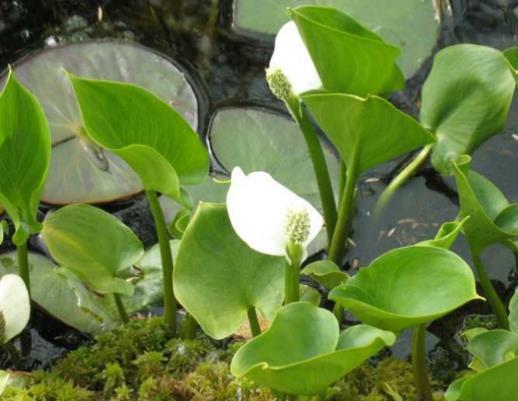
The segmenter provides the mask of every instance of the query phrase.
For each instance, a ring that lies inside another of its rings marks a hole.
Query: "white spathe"
[[[267,172],[255,172],[245,175],[241,168],[235,167],[232,172],[231,183],[227,196],[227,207],[230,221],[237,235],[251,248],[260,253],[277,256],[286,256],[286,249],[289,239],[287,225],[290,215],[294,213],[306,213],[309,219],[309,224],[306,239],[300,244],[305,251],[310,242],[317,236],[323,225],[323,219],[320,214],[310,203],[276,181]]]
[[[300,94],[307,91],[321,89],[323,85],[316,68],[294,21],[290,21],[283,26],[279,31],[276,37],[274,51],[270,61],[269,70],[272,71],[280,69],[291,84],[293,94],[298,96]]]
[[[21,277],[15,274],[7,274],[0,279],[0,309],[5,325],[3,339],[0,335],[0,341],[7,342],[20,333],[28,323],[30,315],[30,301],[29,294],[24,282]]]

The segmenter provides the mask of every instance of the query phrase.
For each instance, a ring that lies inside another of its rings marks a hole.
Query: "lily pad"
[[[325,393],[327,387],[348,373],[385,347],[393,345],[396,338],[393,333],[365,325],[354,326],[340,333],[338,322],[332,313],[306,302],[296,302],[283,307],[276,316],[269,330],[251,340],[237,351],[231,363],[231,371],[237,378],[245,377],[274,390],[290,394],[305,395],[319,395]]]
[[[136,174],[117,156],[101,149],[86,138],[81,127],[81,119],[71,86],[63,70],[92,78],[109,79],[134,83],[151,91],[180,112],[196,130],[198,121],[198,105],[194,91],[185,74],[173,61],[153,51],[134,44],[109,41],[94,41],[66,45],[37,52],[16,63],[14,70],[20,81],[28,87],[40,100],[47,116],[52,134],[53,150],[49,176],[43,195],[44,202],[55,204],[107,202],[134,194],[142,190],[142,186]]]
[[[428,323],[449,313],[468,302],[480,298],[476,292],[475,280],[471,269],[464,260],[452,252],[441,248],[422,246],[411,246],[392,250],[379,257],[344,284],[333,289],[329,295],[330,299],[336,302],[351,312],[365,323],[387,330],[398,332],[404,329]]]
[[[301,133],[295,123],[277,113],[261,108],[222,108],[216,112],[210,124],[209,139],[214,155],[226,170],[230,171],[237,166],[241,167],[246,174],[256,171],[266,171],[277,181],[308,201],[320,211],[322,211],[316,180],[310,158]],[[338,161],[330,145],[323,141],[322,142],[331,177],[339,177],[339,166]],[[325,232],[322,232],[312,243],[309,248],[309,254],[314,253],[324,248],[326,244]],[[336,188],[338,184],[337,179],[334,183]]]
[[[234,0],[234,27],[240,33],[247,35],[255,35],[259,34],[274,35],[289,18],[286,13],[286,8],[304,5],[317,5],[334,7],[350,15],[382,37],[386,42],[402,48],[402,53],[398,63],[407,78],[411,77],[420,67],[431,53],[437,41],[439,33],[438,24],[433,6],[432,1],[400,0],[392,0],[389,4],[384,0],[263,0]]]

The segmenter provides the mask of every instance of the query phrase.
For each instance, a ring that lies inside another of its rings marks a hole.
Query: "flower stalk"
[[[422,401],[434,401],[431,386],[429,381],[426,363],[426,325],[419,325],[414,329],[412,349],[412,362],[414,370],[414,376],[418,399]]]

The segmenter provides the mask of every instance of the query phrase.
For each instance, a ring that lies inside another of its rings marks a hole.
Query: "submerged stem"
[[[252,335],[255,337],[261,334],[261,329],[258,318],[256,309],[252,306],[251,305],[248,309],[248,318],[251,331]]]
[[[479,252],[475,251],[471,248],[470,250],[473,262],[474,262],[481,287],[487,300],[496,316],[497,321],[500,328],[508,330],[509,328],[509,322],[507,312],[503,303],[496,291],[486,271],[480,256]]]
[[[120,317],[123,323],[128,323],[129,321],[129,317],[121,298],[120,294],[114,293],[114,298],[117,309]]]
[[[159,243],[162,266],[164,293],[164,321],[167,329],[172,336],[176,336],[177,332],[177,303],[174,295],[173,282],[173,260],[169,240],[169,236],[163,213],[159,203],[157,195],[155,191],[146,191],[146,194],[154,221]]]
[[[414,376],[418,399],[421,401],[434,401],[431,386],[429,381],[426,363],[426,325],[419,325],[414,329],[412,349],[412,362],[414,370]]]
[[[29,261],[28,260],[28,250],[27,241],[21,245],[17,245],[17,258],[19,273],[20,276],[24,282],[30,295],[31,291],[30,284]]]

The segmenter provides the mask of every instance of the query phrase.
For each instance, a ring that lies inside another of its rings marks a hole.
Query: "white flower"
[[[0,279],[0,344],[6,343],[21,332],[28,323],[30,315],[30,301],[29,294],[25,285],[20,276],[13,274],[7,274]]]
[[[281,71],[291,86],[292,93],[297,96],[302,93],[308,91],[322,88],[322,83],[316,68],[294,21],[285,24],[279,31],[276,37],[274,50],[266,76],[272,76]],[[275,95],[275,88],[272,89]]]
[[[232,171],[230,187],[227,196],[227,208],[231,224],[238,235],[249,247],[260,253],[277,256],[286,256],[286,249],[289,242],[295,243],[301,246],[304,252],[309,244],[319,233],[323,225],[323,219],[319,212],[308,202],[291,191],[273,179],[267,172],[254,172],[246,176],[240,168],[236,167]]]

